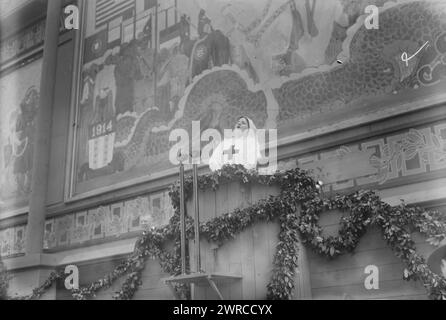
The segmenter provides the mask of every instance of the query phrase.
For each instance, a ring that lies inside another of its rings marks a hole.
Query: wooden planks
[[[259,223],[238,234],[234,240],[229,241],[220,247],[203,239],[200,240],[202,269],[207,272],[216,272],[238,274],[242,276],[242,280],[224,284],[217,284],[220,291],[225,299],[266,299],[266,286],[270,279],[275,249],[278,241],[279,223]],[[202,223],[224,214],[233,212],[236,208],[244,208],[261,199],[267,198],[271,194],[278,194],[278,189],[255,184],[249,185],[243,185],[237,182],[230,182],[219,186],[218,191],[200,191],[199,197],[200,211],[200,222]],[[196,285],[193,294],[195,299],[217,299],[215,292],[208,286]],[[186,206],[189,214],[193,211],[193,202],[189,200]],[[194,266],[193,253],[193,247],[191,253],[191,266]]]
[[[354,254],[347,254],[332,260],[319,256],[312,252],[308,253],[310,264],[312,293],[313,299],[417,299],[421,297],[426,298],[426,291],[420,282],[408,281],[403,280],[403,271],[405,267],[401,260],[397,258],[383,238],[380,230],[376,227],[369,229],[359,242]],[[336,235],[339,229],[338,219],[342,214],[338,212],[321,218],[320,222],[324,229],[324,235]],[[379,273],[379,289],[367,290],[363,284],[368,275],[364,271],[368,265],[374,265],[378,267]],[[412,237],[416,244],[418,253],[426,258],[435,248],[425,242],[425,237],[415,232]]]

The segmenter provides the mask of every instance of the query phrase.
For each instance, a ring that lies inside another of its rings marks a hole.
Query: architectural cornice
[[[125,256],[133,252],[136,240],[136,238],[130,238],[132,239],[127,239],[109,242],[94,246],[74,249],[56,253],[46,254],[33,254],[12,258],[2,259],[8,271],[15,271],[32,268],[54,268],[67,265],[74,264],[78,265],[83,263],[99,261],[103,259],[109,259],[113,257]]]
[[[0,12],[0,20],[1,38],[2,40],[18,32],[28,26],[45,17],[47,1],[45,0],[9,0],[4,3],[2,3]]]

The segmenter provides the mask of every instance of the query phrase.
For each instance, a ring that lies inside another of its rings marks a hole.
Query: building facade
[[[345,194],[362,189],[375,189],[385,202],[397,206],[401,201],[443,211],[446,199],[446,4],[440,0],[387,1],[383,0],[278,1],[264,0],[223,1],[219,0],[115,0],[63,1],[24,0],[1,2],[0,84],[0,255],[13,276],[9,290],[11,296],[28,294],[45,280],[52,271],[67,265],[78,265],[81,284],[87,284],[109,272],[134,249],[136,239],[145,227],[165,226],[174,213],[169,196],[169,186],[178,178],[178,167],[169,161],[169,151],[176,142],[168,140],[171,131],[178,128],[192,131],[192,121],[200,121],[201,129],[214,128],[220,131],[232,127],[239,116],[249,116],[259,128],[278,129],[278,169],[301,168],[310,170],[315,179],[322,181],[324,195]],[[301,298],[333,299],[426,298],[422,284],[402,281],[401,273],[404,268],[373,229],[364,238],[355,254],[330,263],[309,252],[305,258],[310,269]],[[171,293],[160,279],[166,276],[155,261],[150,261],[144,272],[144,284],[135,297],[141,299],[173,299]],[[376,291],[364,289],[364,268],[370,265],[381,266],[381,289]],[[79,29],[67,29],[65,8],[73,4],[79,11]],[[61,281],[43,296],[49,299],[62,299],[71,297]],[[417,237],[417,247],[427,257],[434,249],[423,237]],[[337,219],[321,219],[328,233],[337,233]],[[365,10],[370,4],[378,8],[373,27],[368,26],[373,11]],[[97,297],[111,298],[113,290],[106,290]],[[200,173],[209,171],[203,164]]]

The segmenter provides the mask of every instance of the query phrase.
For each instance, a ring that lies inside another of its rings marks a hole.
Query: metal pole
[[[195,242],[196,266],[197,272],[201,271],[200,251],[199,226],[199,214],[198,191],[198,166],[197,164],[193,164],[193,181],[194,205],[194,209],[195,213],[194,218]]]
[[[180,238],[181,244],[181,265],[182,275],[186,274],[186,240],[185,219],[184,196],[184,165],[181,161],[180,164],[180,224],[181,240]]]
[[[56,79],[59,32],[60,28],[60,18],[62,6],[62,0],[53,0],[47,2],[47,11],[45,31],[45,38],[42,63],[42,70],[40,82],[40,100],[36,123],[35,144],[33,159],[31,189],[26,237],[26,254],[42,254],[43,248],[44,228],[46,212],[46,203],[48,183],[48,178],[50,158],[51,136],[53,109]]]
[[[159,107],[157,104],[157,82],[158,84],[157,78],[158,74],[157,69],[158,47],[158,35],[159,37],[158,31],[159,33],[158,26],[158,7],[159,5],[158,0],[156,0],[155,13],[155,24],[154,29],[155,33],[154,38],[154,59],[153,63],[154,79],[154,106]]]

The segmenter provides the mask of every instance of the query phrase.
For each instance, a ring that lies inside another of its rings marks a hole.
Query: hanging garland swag
[[[214,242],[220,245],[236,237],[236,235],[258,222],[278,221],[280,225],[279,240],[275,253],[271,280],[267,286],[267,299],[292,299],[295,286],[294,280],[298,266],[298,247],[299,239],[314,251],[330,259],[354,251],[368,227],[373,225],[380,228],[384,238],[394,252],[406,265],[403,274],[404,280],[420,280],[426,288],[429,298],[446,300],[446,279],[432,272],[427,265],[425,259],[416,252],[415,244],[411,237],[411,232],[417,231],[427,236],[430,243],[436,245],[446,238],[446,224],[443,216],[438,211],[428,211],[418,207],[409,207],[403,204],[393,207],[385,203],[372,191],[361,191],[348,195],[327,199],[321,198],[317,184],[307,173],[297,168],[276,173],[270,176],[260,175],[255,171],[248,171],[241,166],[225,166],[220,170],[199,177],[199,188],[216,190],[220,184],[233,181],[238,181],[244,184],[255,183],[266,185],[279,185],[281,192],[276,196],[270,196],[249,207],[219,216],[213,220],[200,225],[200,235],[209,241]],[[181,274],[179,216],[180,198],[179,191],[180,187],[178,180],[171,188],[169,194],[176,212],[167,226],[145,230],[137,241],[134,252],[109,274],[87,286],[71,291],[74,299],[83,300],[91,298],[101,289],[110,287],[118,278],[127,275],[119,291],[114,294],[114,299],[131,299],[141,284],[141,276],[148,258],[158,259],[164,272],[174,275]],[[341,226],[337,236],[324,237],[318,222],[320,213],[335,209],[349,213],[341,218]],[[38,299],[57,280],[65,276],[62,272],[51,274],[50,278],[30,295],[11,299]],[[185,199],[190,199],[192,195],[192,177],[188,175],[185,179]],[[193,219],[187,216],[186,227],[186,236],[189,240],[194,238]],[[177,285],[176,289],[183,298],[189,298],[189,288],[185,285]],[[168,252],[162,246],[168,242],[174,242],[174,249]]]

